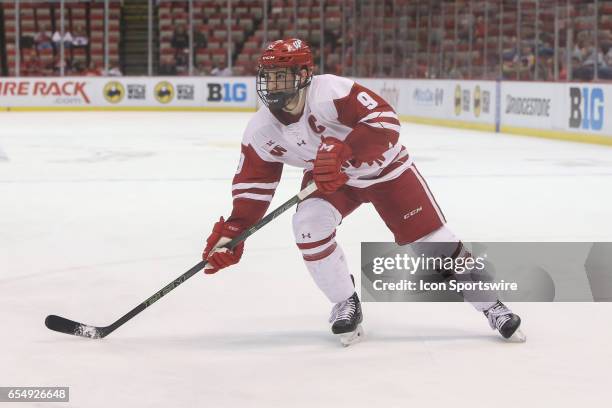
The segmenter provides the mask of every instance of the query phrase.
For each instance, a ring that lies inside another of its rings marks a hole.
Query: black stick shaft
[[[109,326],[105,327],[100,337],[105,337],[150,306],[204,268],[207,262],[203,260],[198,263],[143,302]],[[264,217],[257,223],[229,242],[226,246],[230,249],[234,248],[264,226],[276,218],[287,210],[306,198],[316,190],[316,185],[312,183],[290,199]]]

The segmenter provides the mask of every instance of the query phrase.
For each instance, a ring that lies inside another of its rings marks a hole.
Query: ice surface
[[[464,304],[364,304],[365,341],[345,350],[331,333],[326,320],[330,306],[311,280],[292,241],[289,212],[248,240],[242,264],[212,276],[198,275],[107,338],[95,341],[51,332],[43,324],[46,315],[53,313],[93,325],[106,326],[197,262],[211,226],[231,205],[230,181],[237,165],[240,136],[250,114],[218,113],[2,113],[0,121],[0,201],[0,386],[70,385],[71,407],[357,407],[486,406],[503,407],[534,406],[536,400],[555,407],[596,406],[609,399],[612,329],[609,304],[512,304],[523,318],[527,344],[506,344],[490,330],[485,318]],[[457,234],[466,240],[612,240],[612,148],[405,124],[401,135]],[[391,239],[390,233],[371,207],[364,206],[347,218],[337,233],[353,271],[359,272],[359,242]],[[287,167],[271,208],[297,192],[302,171]]]

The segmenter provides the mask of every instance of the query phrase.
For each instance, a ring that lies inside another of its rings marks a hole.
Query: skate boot
[[[503,338],[518,342],[526,342],[526,337],[520,329],[521,320],[519,316],[511,312],[499,299],[493,306],[483,312],[487,318],[492,329],[497,329]]]
[[[356,292],[350,297],[344,301],[336,304],[333,306],[329,322],[332,323],[332,332],[338,336],[343,346],[348,346],[361,340],[363,336],[363,330],[360,324],[363,318],[359,299]]]

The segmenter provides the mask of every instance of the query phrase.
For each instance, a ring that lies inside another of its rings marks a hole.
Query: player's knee
[[[442,242],[450,242],[448,243],[456,242],[460,241],[450,228],[445,224],[439,228],[424,237],[421,238],[414,243]]]
[[[454,257],[458,256],[462,246],[461,242],[449,228],[445,225],[444,225],[422,238],[411,244],[413,249],[417,254],[421,254],[432,257]]]
[[[432,258],[443,259],[450,258],[456,261],[460,260],[461,258],[465,259],[472,258],[472,255],[455,234],[444,224],[442,227],[413,243],[412,248],[417,254]],[[456,276],[458,272],[465,279],[471,278],[471,270],[461,267],[461,271],[450,269],[438,270],[445,277]]]
[[[339,222],[339,214],[337,210],[326,201],[319,199],[309,199],[301,203],[293,217],[293,230],[296,242],[314,242],[325,239],[334,234],[335,229]]]

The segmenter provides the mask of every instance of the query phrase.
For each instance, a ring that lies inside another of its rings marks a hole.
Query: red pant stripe
[[[433,195],[430,190],[428,185],[417,169],[414,164],[409,167],[413,172],[419,181],[422,185],[430,200],[440,219],[443,223],[447,222],[445,217]]]
[[[333,253],[337,246],[338,245],[334,242],[331,246],[322,251],[318,253],[312,254],[303,254],[303,259],[307,261],[317,261],[322,259],[325,258]]]
[[[315,242],[301,243],[297,243],[298,248],[301,249],[312,249],[325,244],[332,240],[335,236],[335,230],[331,235],[321,240]]]

